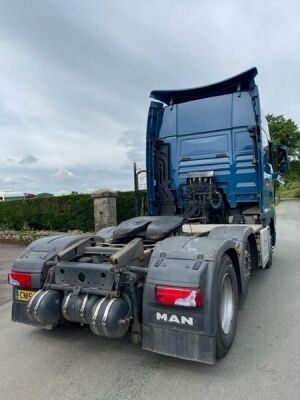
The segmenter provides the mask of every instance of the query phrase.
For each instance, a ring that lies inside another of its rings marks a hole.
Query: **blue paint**
[[[178,208],[183,208],[183,195],[188,173],[200,171],[214,171],[218,188],[223,190],[231,209],[243,203],[258,204],[262,214],[266,217],[267,223],[274,217],[274,210],[273,205],[274,195],[269,154],[270,137],[266,121],[261,115],[258,89],[254,80],[257,70],[253,69],[226,81],[201,88],[173,91],[155,91],[151,93],[151,98],[165,102],[151,102],[148,118],[147,135],[147,175],[149,210],[151,215],[155,215],[159,212],[158,207],[156,189],[156,179],[157,167],[155,163],[155,151],[161,144],[167,144],[169,148],[169,186]],[[256,146],[250,135],[249,129],[256,132]]]

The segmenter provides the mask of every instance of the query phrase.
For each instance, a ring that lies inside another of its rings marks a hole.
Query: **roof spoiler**
[[[250,91],[255,85],[254,79],[258,72],[257,68],[255,67],[226,80],[210,85],[196,88],[175,90],[155,90],[150,93],[150,98],[160,101],[168,105],[182,103],[200,99],[233,93],[241,91]]]

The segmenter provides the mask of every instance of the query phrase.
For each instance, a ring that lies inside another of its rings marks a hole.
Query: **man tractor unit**
[[[95,335],[116,339],[128,334],[146,350],[183,359],[212,364],[227,353],[233,342],[237,325],[239,302],[247,293],[251,271],[271,267],[272,251],[276,241],[273,181],[276,177],[272,164],[272,145],[267,123],[261,112],[258,89],[255,80],[257,69],[253,68],[230,79],[204,87],[181,90],[156,90],[151,92],[151,102],[148,116],[146,146],[148,215],[127,220],[114,227],[104,228],[93,236],[81,235],[65,235],[43,238],[33,242],[13,264],[9,279],[13,289],[12,320],[50,329],[66,321],[88,326]]]

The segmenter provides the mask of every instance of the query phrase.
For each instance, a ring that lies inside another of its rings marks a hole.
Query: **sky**
[[[198,0],[124,0],[120,1],[32,0],[0,0],[0,190],[15,190],[34,193],[47,192],[63,194],[73,191],[90,192],[102,188],[125,190],[133,188],[132,165],[134,161],[143,169],[145,161],[145,133],[150,91],[154,89],[175,89],[200,86],[220,81],[256,65],[259,72],[256,81],[259,87],[264,113],[282,114],[300,124],[300,0],[251,0],[204,1]]]

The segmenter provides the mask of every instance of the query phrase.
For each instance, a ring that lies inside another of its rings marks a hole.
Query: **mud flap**
[[[27,311],[27,304],[29,303],[21,303],[14,301],[13,300],[12,307],[12,321],[17,322],[18,322],[30,325],[37,326],[37,325],[32,322],[28,316]]]
[[[197,333],[155,326],[143,326],[143,349],[173,357],[210,364],[216,364],[216,348],[215,337],[204,336]]]

